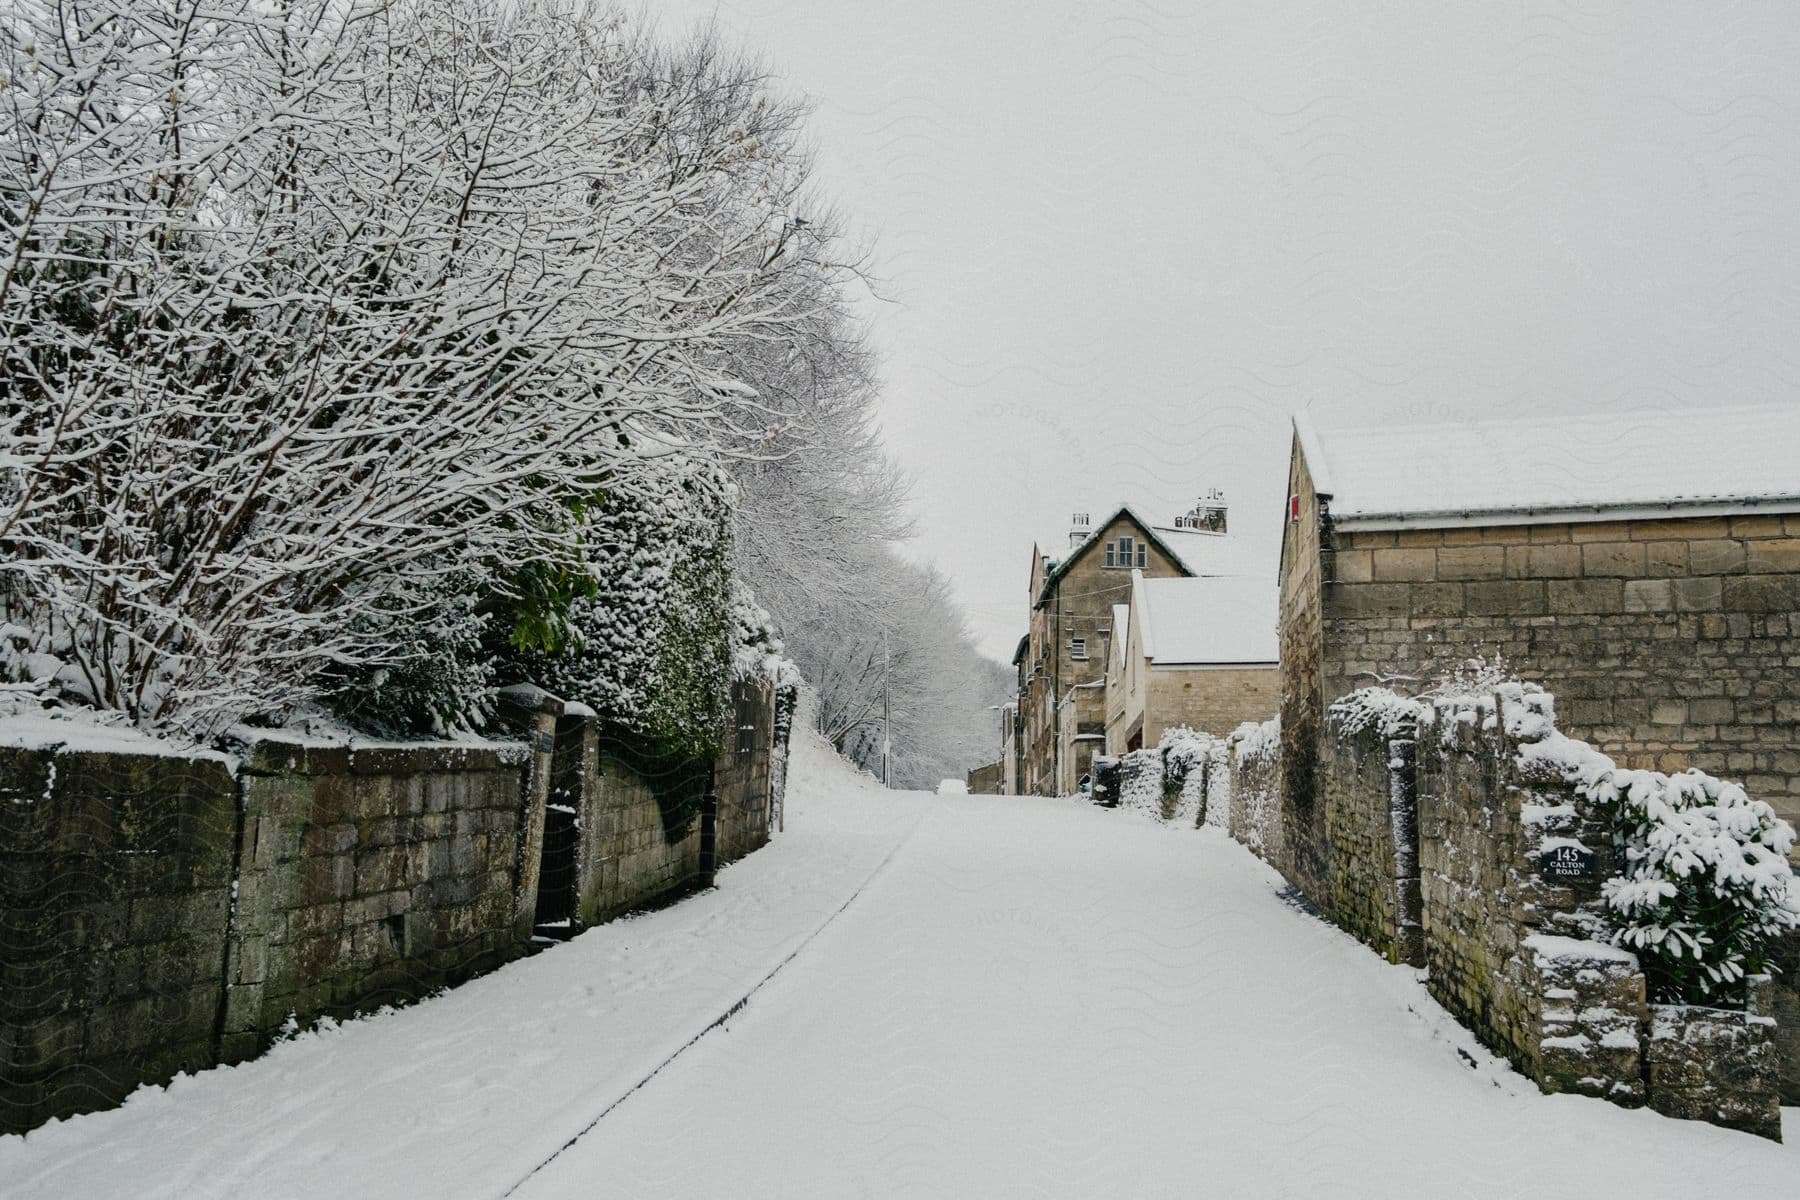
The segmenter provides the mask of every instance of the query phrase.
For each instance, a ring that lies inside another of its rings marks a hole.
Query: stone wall
[[[1327,838],[1323,807],[1317,800],[1317,767],[1326,698],[1350,689],[1325,691],[1323,676],[1322,580],[1331,577],[1331,546],[1326,534],[1329,516],[1320,506],[1306,461],[1296,438],[1290,466],[1289,493],[1298,508],[1284,528],[1280,565],[1280,698],[1282,774],[1279,835],[1264,842],[1281,844],[1282,859],[1276,864],[1315,904],[1329,904],[1325,862]]]
[[[523,953],[530,925],[520,923],[519,832],[531,800],[527,751],[518,745],[369,747],[311,746],[271,739],[246,745],[239,765],[222,755],[47,749],[0,751],[0,917],[6,952],[0,1004],[0,1131],[24,1130],[53,1117],[110,1106],[137,1086],[257,1054],[292,1017],[302,1022],[413,997]]]
[[[586,857],[578,868],[580,920],[590,926],[679,894],[693,885],[700,874],[701,831],[698,805],[708,783],[705,764],[682,764],[674,770],[656,771],[630,760],[618,743],[602,742],[598,751],[598,774],[582,813]],[[686,820],[671,819],[671,809],[686,809]]]
[[[1783,940],[1772,964],[1777,972],[1764,997],[1764,1015],[1775,1021],[1774,1037],[1780,1063],[1780,1091],[1783,1103],[1800,1106],[1800,930],[1794,930]]]
[[[1645,977],[1634,955],[1600,941],[1603,883],[1620,872],[1609,823],[1565,776],[1566,753],[1591,752],[1560,738],[1548,696],[1513,685],[1507,695],[1417,703],[1386,692],[1360,694],[1333,705],[1315,774],[1328,837],[1317,861],[1326,915],[1391,959],[1424,963],[1431,995],[1546,1091],[1582,1093],[1779,1138],[1781,1013],[1794,994],[1767,983],[1756,989],[1749,1012],[1648,1004]],[[1231,830],[1298,885],[1293,856],[1272,832],[1293,828],[1293,822],[1266,809],[1290,804],[1292,792],[1272,785],[1269,763],[1250,751],[1273,740],[1266,725],[1235,733],[1230,772]],[[1409,862],[1410,808],[1416,810],[1416,871]]]
[[[1409,737],[1390,737],[1376,727],[1351,732],[1337,728],[1327,740],[1320,789],[1332,851],[1329,860],[1330,912],[1337,923],[1391,961],[1424,966],[1418,820],[1413,740]]]
[[[701,801],[710,788],[718,798],[715,846],[718,865],[739,859],[767,843],[779,801],[775,768],[787,745],[777,741],[775,691],[763,684],[737,684],[732,695],[732,725],[718,760],[660,762],[646,758],[632,743],[604,735],[589,709],[545,699],[557,722],[553,796],[578,814],[578,835],[568,884],[574,891],[571,933],[676,896],[703,882]]]
[[[1517,746],[1502,724],[1467,719],[1457,706],[1442,705],[1418,738],[1416,756],[1424,954],[1431,994],[1546,1091],[1571,1091],[1629,1102],[1643,1098],[1636,1029],[1645,1011],[1644,981],[1633,956],[1585,938],[1593,929],[1603,880],[1616,873],[1610,828],[1585,809],[1570,786],[1550,775],[1526,776],[1516,761]],[[1590,876],[1552,881],[1540,869],[1544,852],[1559,846],[1578,847],[1593,856]]]
[[[739,682],[733,688],[733,728],[715,773],[715,786],[719,800],[717,846],[719,865],[738,860],[769,842],[773,798],[771,766],[775,745],[775,709],[773,689],[766,685]]]
[[[1373,531],[1325,530],[1324,544],[1314,552],[1323,571],[1324,694],[1336,696],[1386,676],[1426,682],[1473,655],[1500,655],[1513,673],[1539,682],[1556,695],[1563,727],[1627,766],[1674,771],[1690,767],[1737,779],[1791,822],[1800,821],[1800,515]],[[1311,636],[1309,622],[1284,610],[1284,629],[1293,622],[1295,639]]]
[[[970,794],[986,795],[1003,794],[1005,785],[1004,762],[995,762],[971,770],[967,773],[966,781]]]
[[[519,856],[523,831],[529,822],[529,753],[524,745],[370,747],[314,746],[271,739],[247,748],[239,778],[242,814],[237,900],[231,924],[221,1060],[237,1061],[259,1052],[290,1016],[302,1023],[404,1001],[487,970],[523,953],[530,929],[518,919],[536,893],[520,900]]]
[[[1284,756],[1280,751],[1278,721],[1258,726],[1242,727],[1231,736],[1228,752],[1229,771],[1226,802],[1228,813],[1228,833],[1291,879],[1282,812],[1285,793],[1283,786]]]
[[[54,748],[0,750],[0,1013],[0,1133],[23,1131],[51,1118],[113,1105],[141,1083],[157,1083],[213,1064],[237,831],[237,789],[229,765],[221,755],[179,756]]]
[[[716,848],[720,862],[744,856],[769,840],[777,750],[773,690],[746,684],[734,694],[736,721],[721,759],[656,773],[630,745],[601,740],[592,714],[531,689],[507,697],[505,708],[523,741],[461,744],[312,743],[272,735],[239,747],[240,756],[70,748],[0,749],[0,1133],[24,1131],[50,1118],[114,1105],[138,1085],[255,1056],[286,1026],[410,1000],[527,953],[535,933],[547,807],[562,806],[575,836],[565,878],[542,882],[571,889],[568,933],[702,882],[700,798],[717,792]]]
[[[1144,746],[1156,746],[1169,728],[1184,727],[1222,737],[1246,722],[1262,720],[1280,707],[1280,674],[1273,664],[1263,667],[1153,667],[1149,672],[1142,738]]]

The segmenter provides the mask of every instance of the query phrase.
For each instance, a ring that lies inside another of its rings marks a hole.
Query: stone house
[[[1018,676],[1016,789],[1021,794],[1055,795],[1073,793],[1105,741],[1104,674],[1112,636],[1113,606],[1128,603],[1134,570],[1154,579],[1226,571],[1232,551],[1226,531],[1227,510],[1223,497],[1214,492],[1172,522],[1158,525],[1126,505],[1095,525],[1086,514],[1076,514],[1068,534],[1066,551],[1056,559],[1034,544],[1029,582],[1030,624],[1013,659]]]
[[[1553,691],[1564,729],[1626,765],[1673,771],[1693,766],[1741,782],[1791,822],[1800,816],[1800,404],[1680,414],[1633,413],[1380,427],[1328,428],[1303,417],[1295,422],[1280,573],[1281,734],[1287,763],[1316,763],[1325,706],[1340,695],[1376,682],[1415,692],[1476,657]],[[1296,869],[1303,872],[1318,837],[1313,773],[1290,769],[1283,784]]]
[[[1129,603],[1114,606],[1112,643],[1105,680],[1106,754],[1117,755],[1158,744],[1165,729],[1180,726],[1224,736],[1244,722],[1264,719],[1279,705],[1277,594],[1273,580],[1256,575],[1147,578],[1134,570]]]

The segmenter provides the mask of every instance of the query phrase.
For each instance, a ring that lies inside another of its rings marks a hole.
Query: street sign
[[[1572,844],[1561,844],[1542,852],[1540,859],[1540,870],[1546,878],[1591,878],[1595,872],[1595,854],[1584,847]]]

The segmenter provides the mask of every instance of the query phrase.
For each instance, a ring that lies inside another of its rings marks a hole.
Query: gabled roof
[[[1791,404],[1665,412],[1584,413],[1401,425],[1362,424],[1333,427],[1302,415],[1295,419],[1296,436],[1319,494],[1329,497],[1333,522],[1354,528],[1573,521],[1733,511],[1800,511],[1800,402]]]
[[[1274,579],[1252,575],[1148,579],[1133,571],[1133,604],[1142,654],[1155,665],[1233,665],[1278,662],[1278,590]]]
[[[1050,560],[1046,554],[1047,569],[1043,584],[1038,590],[1036,603],[1042,605],[1047,592],[1073,565],[1081,556],[1096,545],[1104,533],[1122,517],[1128,517],[1143,530],[1151,543],[1189,576],[1220,568],[1207,561],[1217,553],[1222,553],[1231,545],[1226,534],[1205,530],[1190,530],[1155,524],[1130,505],[1122,505],[1103,521],[1097,522],[1084,540],[1073,546],[1060,559]]]

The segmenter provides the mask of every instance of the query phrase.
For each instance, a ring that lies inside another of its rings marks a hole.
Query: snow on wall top
[[[1457,524],[1497,517],[1502,524],[1551,514],[1562,520],[1598,519],[1620,509],[1800,507],[1800,403],[1702,410],[1682,414],[1655,412],[1595,413],[1406,425],[1331,426],[1313,422],[1306,413],[1296,418],[1296,431],[1318,492],[1331,497],[1330,510],[1337,524]]]
[[[1157,665],[1274,663],[1278,658],[1278,592],[1273,580],[1260,576],[1206,576],[1190,578],[1146,579],[1134,572],[1134,599],[1144,655]]]

